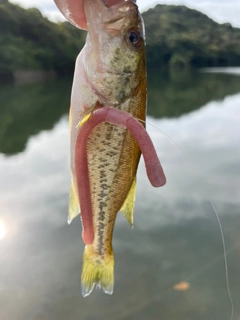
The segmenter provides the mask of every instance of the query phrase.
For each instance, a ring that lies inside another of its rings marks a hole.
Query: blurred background
[[[139,165],[134,228],[130,227],[124,217],[119,213],[114,231],[113,244],[115,255],[115,288],[112,296],[107,296],[97,289],[87,298],[81,297],[80,276],[83,248],[80,219],[76,218],[71,225],[67,226],[68,194],[70,181],[69,159],[68,113],[75,58],[85,42],[86,33],[77,29],[65,22],[61,22],[55,6],[51,1],[44,0],[39,4],[39,9],[31,8],[33,2],[0,0],[0,318],[4,320],[47,320],[52,319],[90,320],[97,319],[135,320],[231,319],[231,306],[227,292],[223,248],[219,226],[210,201],[214,203],[221,221],[226,241],[229,281],[235,309],[235,319],[240,319],[240,232],[240,144],[240,31],[236,16],[240,10],[239,1],[228,1],[228,7],[221,1],[199,1],[197,7],[190,1],[167,1],[149,9],[139,0],[146,28],[148,69],[148,106],[147,129],[153,141],[167,177],[167,185],[156,190],[148,183],[143,162]],[[213,17],[210,9],[215,7]]]

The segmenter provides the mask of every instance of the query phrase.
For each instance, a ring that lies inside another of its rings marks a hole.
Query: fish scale
[[[91,161],[89,158],[89,174],[91,193],[91,198],[93,213],[94,232],[95,236],[93,246],[95,252],[101,254],[105,252],[111,252],[111,238],[117,213],[120,209],[129,191],[136,173],[132,168],[132,162],[134,161],[131,156],[131,150],[133,154],[136,164],[140,156],[139,148],[136,143],[127,130],[107,123],[103,123],[93,130],[89,137],[87,146],[88,154],[91,154]],[[119,187],[124,184],[125,193],[119,192]],[[101,142],[96,145],[96,139]],[[109,157],[106,163],[106,155],[110,156]],[[138,152],[138,157],[134,154]],[[123,157],[127,154],[127,158]]]

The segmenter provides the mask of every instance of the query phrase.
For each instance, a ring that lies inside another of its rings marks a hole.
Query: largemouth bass
[[[78,133],[78,123],[94,109],[106,106],[115,108],[131,113],[135,118],[145,120],[146,110],[146,71],[144,26],[136,4],[131,1],[126,1],[111,7],[105,7],[101,0],[96,0],[94,5],[89,1],[85,1],[85,12],[87,20],[88,32],[86,43],[78,57],[76,63],[72,92],[70,115],[71,137],[71,165],[73,184],[70,198],[70,221],[79,211],[78,183],[81,183],[81,177],[76,176],[75,163],[76,153],[76,141]],[[109,123],[102,123],[90,132],[87,144],[87,153],[91,199],[94,237],[93,241],[88,239],[88,230],[83,230],[83,238],[86,244],[83,260],[83,267],[81,280],[82,284],[82,292],[84,296],[89,295],[96,284],[109,294],[113,293],[114,273],[114,259],[112,245],[112,234],[117,213],[121,209],[131,224],[133,223],[133,210],[135,194],[137,168],[140,156],[139,146],[128,130]]]
[[[89,295],[92,291],[95,285],[102,288],[104,292],[109,294],[113,293],[114,277],[114,258],[112,246],[112,237],[117,212],[122,211],[131,225],[133,224],[133,215],[136,187],[136,175],[140,154],[140,146],[149,169],[149,178],[153,185],[158,186],[165,184],[165,177],[152,145],[152,152],[148,147],[151,142],[145,131],[144,126],[146,114],[146,67],[144,29],[143,22],[135,2],[128,0],[109,7],[102,0],[84,1],[84,9],[86,17],[88,33],[85,45],[76,61],[75,71],[72,90],[70,114],[71,148],[71,162],[72,184],[70,193],[69,222],[81,211],[83,231],[83,240],[86,245],[84,252],[81,281],[83,297]]]

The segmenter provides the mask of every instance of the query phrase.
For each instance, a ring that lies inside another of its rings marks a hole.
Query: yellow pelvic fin
[[[75,217],[80,213],[80,207],[77,195],[74,184],[73,179],[71,179],[71,183],[70,192],[69,201],[68,220],[68,224],[70,224]]]
[[[78,123],[77,128],[79,128],[88,120],[91,115],[91,113],[88,114]]]
[[[109,253],[106,253],[102,255],[98,254],[93,251],[92,245],[87,245],[84,250],[83,261],[82,273],[81,278],[82,294],[84,297],[89,296],[93,289],[95,285],[103,290],[107,294],[113,294],[114,278],[114,259],[113,252]]]
[[[132,227],[133,225],[133,218],[134,206],[136,195],[136,176],[134,179],[131,187],[123,205],[120,210],[124,215]]]

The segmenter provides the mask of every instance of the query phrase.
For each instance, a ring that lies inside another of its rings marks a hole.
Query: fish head
[[[85,49],[84,65],[87,78],[92,85],[99,98],[100,102],[106,105],[116,105],[121,103],[132,96],[141,79],[146,78],[145,45],[145,41],[144,24],[135,1],[127,0],[110,7],[104,4],[104,0],[96,0],[94,3],[90,1],[85,1],[85,10],[88,28],[88,34]]]

